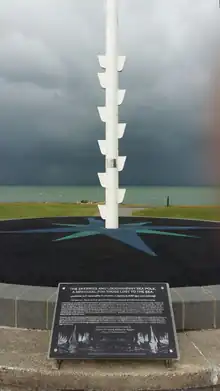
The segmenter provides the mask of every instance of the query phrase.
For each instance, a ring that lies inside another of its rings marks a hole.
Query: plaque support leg
[[[57,368],[59,371],[63,362],[63,360],[56,360],[57,366]]]
[[[166,368],[171,368],[173,363],[172,360],[165,360],[164,363]]]

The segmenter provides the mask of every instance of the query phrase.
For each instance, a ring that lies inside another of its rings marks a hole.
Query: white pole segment
[[[106,228],[118,228],[118,184],[119,184],[117,163],[118,151],[118,136],[117,132],[118,118],[118,73],[117,69],[118,49],[118,37],[117,8],[117,0],[106,0],[106,77],[107,81],[106,96],[106,169],[107,178],[106,199]]]
[[[105,155],[106,167],[106,172],[98,174],[101,185],[105,188],[105,205],[99,205],[100,214],[105,221],[105,227],[111,229],[117,229],[119,225],[118,204],[123,202],[125,193],[125,189],[119,189],[119,171],[123,170],[126,157],[118,156],[118,139],[124,136],[125,124],[118,124],[118,106],[124,101],[125,90],[118,90],[118,72],[122,71],[125,61],[125,56],[118,56],[118,27],[117,0],[106,0],[106,56],[98,56],[100,66],[105,69],[105,73],[98,73],[98,75],[101,87],[105,89],[105,107],[98,107],[99,114],[101,119],[106,125],[105,140],[98,140],[101,153]]]

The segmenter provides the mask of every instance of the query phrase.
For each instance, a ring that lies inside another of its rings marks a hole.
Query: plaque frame
[[[82,361],[97,360],[99,361],[104,360],[123,360],[130,361],[128,360],[155,361],[164,361],[165,367],[171,367],[173,362],[180,360],[180,354],[178,341],[175,322],[173,309],[171,296],[170,287],[168,283],[160,282],[153,283],[141,282],[79,282],[73,282],[63,283],[59,282],[57,289],[57,294],[55,306],[54,308],[52,325],[51,329],[49,345],[47,357],[50,361],[52,359],[56,361],[58,370],[60,369],[63,362],[67,360],[77,361],[84,360]],[[121,357],[112,356],[104,355],[100,357],[75,357],[70,355],[60,358],[56,358],[51,355],[54,332],[56,326],[55,324],[58,306],[60,295],[61,288],[65,286],[85,287],[86,286],[94,287],[107,286],[114,287],[123,288],[123,286],[132,287],[141,287],[160,286],[165,284],[166,288],[168,302],[167,303],[169,308],[168,309],[169,312],[167,317],[170,317],[171,325],[173,336],[175,348],[176,356],[175,358],[170,357],[166,357],[162,358],[157,356],[151,357],[145,356],[141,357],[135,356],[127,357],[122,355]]]

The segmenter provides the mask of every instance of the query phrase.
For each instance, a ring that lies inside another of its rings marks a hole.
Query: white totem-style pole
[[[106,0],[106,55],[102,56],[98,56],[100,66],[106,71],[98,74],[101,87],[105,89],[105,107],[98,107],[99,114],[102,121],[105,122],[105,140],[99,140],[98,143],[102,154],[105,155],[105,161],[106,173],[98,173],[101,186],[105,188],[105,205],[99,205],[99,209],[101,217],[105,222],[105,227],[111,229],[117,229],[119,225],[119,203],[123,202],[126,189],[119,189],[119,172],[123,170],[126,158],[125,156],[118,156],[118,140],[123,137],[126,124],[122,123],[118,124],[118,106],[123,102],[125,94],[125,90],[118,90],[118,72],[122,71],[125,61],[125,56],[118,56],[118,25],[117,4],[118,0]]]

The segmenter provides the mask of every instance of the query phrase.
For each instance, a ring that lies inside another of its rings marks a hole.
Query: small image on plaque
[[[156,328],[154,330],[153,326],[150,326],[147,333],[139,332],[137,335],[137,343],[138,347],[137,349],[147,350],[153,354],[156,354],[168,351],[169,343],[169,339],[168,332],[162,333],[157,333]]]
[[[81,332],[83,333],[77,332],[77,327],[75,324],[72,328],[68,330],[64,333],[60,332],[58,333],[57,342],[56,352],[60,354],[65,353],[75,354],[77,351],[83,348],[88,347],[91,343],[91,337],[89,332]]]

